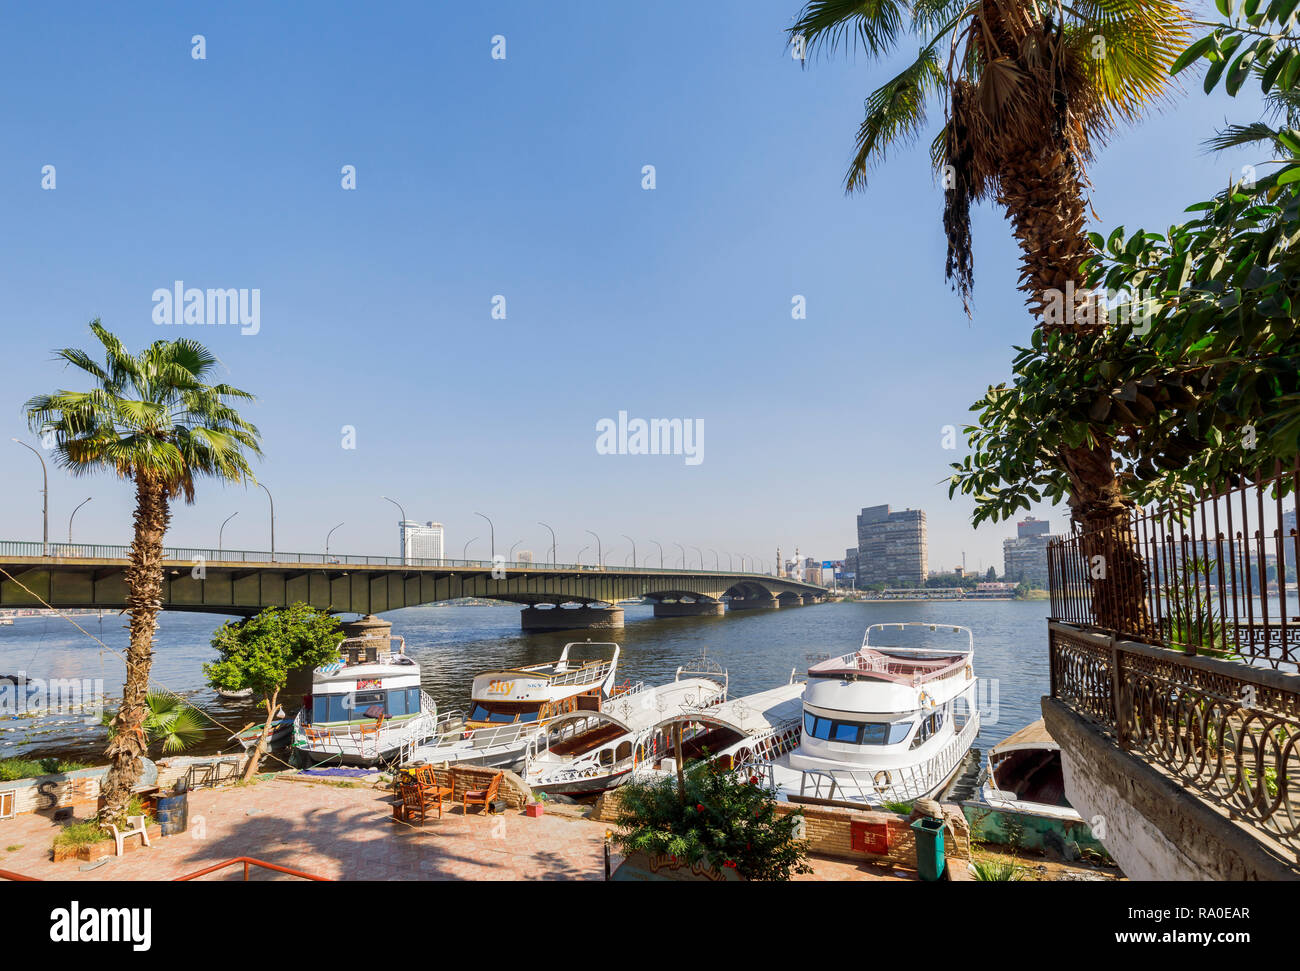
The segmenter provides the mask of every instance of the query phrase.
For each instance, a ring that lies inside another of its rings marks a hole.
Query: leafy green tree
[[[266,710],[266,719],[262,733],[245,769],[244,778],[249,780],[258,770],[279,704],[279,697],[292,670],[317,667],[337,660],[344,634],[336,619],[304,603],[295,603],[287,608],[267,608],[254,617],[237,622],[227,622],[216,630],[210,642],[219,654],[218,660],[203,665],[210,686],[227,691],[251,690],[261,698]]]
[[[177,695],[168,692],[150,691],[145,700],[147,711],[143,726],[145,735],[149,743],[160,743],[164,754],[175,754],[189,748],[201,741],[204,733],[203,715]],[[117,732],[115,716],[105,711],[102,722],[111,740]]]
[[[812,872],[806,861],[806,846],[799,836],[802,819],[801,813],[778,814],[777,799],[753,777],[748,782],[712,763],[692,762],[677,781],[671,777],[628,784],[620,789],[621,797],[614,842],[625,855],[635,852],[676,857],[689,865],[701,860],[720,870],[732,867],[749,880],[789,880],[793,874]]]
[[[170,504],[177,498],[194,501],[196,480],[205,476],[233,482],[252,480],[249,457],[260,454],[258,429],[243,419],[229,402],[254,399],[250,394],[223,383],[208,383],[219,362],[204,346],[188,339],[159,340],[135,356],[96,319],[89,326],[104,351],[102,364],[82,349],[64,348],[55,357],[92,380],[90,390],[64,390],[32,397],[24,406],[31,430],[52,439],[56,462],[76,476],[107,470],[135,485],[134,533],[124,577],[130,634],[123,696],[106,753],[111,764],[104,782],[104,819],[123,823],[132,788],[140,776],[147,743],[145,728],[149,674],[163,586],[163,541],[170,519]]]
[[[1035,339],[1054,332],[1054,353],[1061,358],[1085,357],[1088,347],[1074,345],[1074,336],[1096,332],[1096,302],[1087,295],[1085,265],[1096,249],[1087,232],[1087,165],[1115,127],[1134,121],[1165,95],[1170,67],[1187,36],[1188,23],[1178,4],[1164,0],[1088,0],[1066,5],[1029,0],[918,0],[809,0],[788,33],[811,54],[821,48],[861,51],[874,60],[890,56],[912,39],[921,46],[915,59],[869,95],[845,184],[849,192],[865,188],[868,169],[891,149],[914,140],[927,129],[927,107],[940,102],[945,118],[930,146],[930,158],[944,186],[943,224],[947,241],[946,273],[969,309],[973,270],[970,212],[972,204],[992,198],[1006,213],[1021,251],[1021,287],[1036,324]],[[1067,486],[1073,517],[1086,530],[1122,523],[1129,509],[1116,476],[1110,437],[1087,434],[1052,438],[1036,456]],[[975,522],[1010,514],[997,498],[977,511]],[[1131,548],[1115,551],[1134,566],[1139,560]],[[1142,609],[1140,596],[1129,606]]]
[[[1243,477],[1257,479],[1293,462],[1300,449],[1300,364],[1296,310],[1300,292],[1300,196],[1300,132],[1283,126],[1266,140],[1285,148],[1276,171],[1252,178],[1247,174],[1213,198],[1187,207],[1192,218],[1161,233],[1118,229],[1092,240],[1099,254],[1087,264],[1090,286],[1114,296],[1106,325],[1071,334],[1035,332],[1028,347],[1016,348],[1012,381],[993,387],[973,407],[979,418],[967,431],[972,451],[954,470],[950,489],[977,497],[976,520],[1005,518],[1034,501],[1059,501],[1077,486],[1055,455],[1059,443],[1107,442],[1115,452],[1119,482],[1129,502],[1161,501],[1177,516],[1190,490],[1207,491]],[[1252,76],[1279,103],[1295,99],[1300,67],[1293,17],[1297,3],[1288,1],[1261,10],[1257,2],[1243,7],[1244,20],[1229,21],[1192,43],[1171,68],[1177,73],[1201,58],[1210,62],[1203,85],[1208,93],[1222,81],[1232,95]],[[1112,627],[1142,631],[1141,584],[1117,584],[1111,572],[1112,592],[1128,599]],[[1227,0],[1219,8],[1230,17]]]

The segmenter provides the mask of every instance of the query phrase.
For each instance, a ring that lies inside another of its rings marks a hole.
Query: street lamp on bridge
[[[716,550],[710,548],[709,552],[713,553],[715,560],[715,572],[720,572],[720,562],[718,554]]]
[[[238,515],[238,510],[226,518],[221,524],[219,531],[218,550],[219,557],[223,550],[223,538],[224,528],[227,523]]]
[[[552,536],[551,557],[553,568],[556,564],[556,538],[553,528],[546,524],[539,521],[538,524],[543,526],[549,530]]]
[[[695,550],[699,554],[700,560],[700,568],[702,572],[704,569],[704,563],[703,552],[697,547],[692,546],[691,548]]]
[[[75,507],[69,519],[68,534],[68,543],[72,544],[72,528],[73,520],[78,510],[92,499],[94,497],[89,497]]]
[[[657,546],[659,550],[660,567],[661,571],[664,567],[663,558],[663,549],[662,544],[655,540],[651,540]]]
[[[43,555],[48,555],[49,534],[48,477],[47,467],[43,457],[35,448],[13,437],[12,441],[29,450],[37,457],[41,464],[43,475]]]
[[[603,567],[604,563],[601,540],[598,534],[590,530],[585,530],[597,540],[597,549],[598,553],[597,558],[597,565]]]
[[[274,503],[271,494],[266,486],[260,482],[256,483],[266,492],[270,506],[270,556],[271,562],[275,562],[275,522]]]
[[[681,552],[681,559],[682,569],[686,569],[686,553],[685,549],[682,545],[678,543],[673,543]]]
[[[328,560],[329,548],[330,538],[333,532],[345,524],[341,522],[330,529],[327,533],[325,544],[325,555]]]
[[[380,499],[387,499],[398,508],[398,515],[402,516],[402,523],[398,523],[398,528],[402,534],[402,540],[398,548],[399,555],[402,555],[402,566],[406,565],[406,510],[403,510],[402,504],[395,499],[390,499],[385,495],[381,495]]]
[[[462,558],[463,561],[468,561],[467,553],[469,545],[478,539],[478,537],[474,537],[468,540],[467,540],[463,547]]]
[[[584,552],[591,547],[588,545],[580,549],[577,555],[577,566],[581,567],[581,557]]]
[[[477,512],[473,514],[485,519],[488,523],[490,528],[490,559],[495,560],[495,541],[494,526],[491,519],[484,514]]]
[[[636,541],[626,534],[622,534],[624,538],[628,538],[632,546],[632,566],[634,570],[637,566]]]

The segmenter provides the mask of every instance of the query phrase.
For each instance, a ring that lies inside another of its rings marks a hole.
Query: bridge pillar
[[[731,611],[760,609],[779,609],[779,604],[776,597],[770,595],[766,598],[758,597],[749,597],[741,600],[733,599],[729,601],[729,607]]]
[[[549,609],[529,607],[521,611],[521,629],[526,632],[540,632],[585,629],[616,629],[624,627],[624,612],[622,608],[614,607],[606,608],[583,606],[576,608],[557,607]]]
[[[818,597],[813,594],[803,594],[802,598],[805,605],[813,604],[818,602]]]
[[[716,616],[725,614],[725,605],[720,601],[706,601],[686,602],[678,601],[676,602],[656,602],[654,606],[654,617],[659,618],[683,617],[692,616]]]

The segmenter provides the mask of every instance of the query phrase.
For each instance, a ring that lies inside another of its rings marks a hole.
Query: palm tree
[[[891,148],[913,141],[925,131],[927,106],[941,101],[944,120],[930,146],[930,158],[946,190],[943,221],[947,244],[946,273],[969,315],[973,275],[970,204],[992,199],[1005,211],[1022,252],[1020,284],[1031,312],[1069,354],[1072,335],[1087,336],[1105,325],[1104,311],[1087,291],[1083,262],[1095,254],[1085,228],[1088,203],[1086,166],[1115,127],[1135,121],[1168,91],[1171,66],[1185,45],[1189,21],[1172,0],[1073,0],[1069,3],[1029,0],[809,0],[788,33],[807,53],[862,50],[873,61],[894,53],[909,37],[920,42],[917,58],[869,95],[845,182],[848,193],[865,189],[868,170]],[[1121,539],[1111,573],[1136,580],[1141,576],[1140,559],[1122,538],[1130,506],[1117,479],[1110,439],[1096,435],[1092,441],[1061,448],[1043,460],[1064,472],[1070,482],[1072,517],[1087,531],[1107,528]],[[1118,613],[1142,611],[1142,599],[1132,587],[1125,596],[1106,598]]]
[[[147,711],[143,725],[145,736],[150,743],[160,743],[163,754],[175,754],[188,749],[202,740],[204,733],[203,715],[177,695],[159,691],[149,691],[146,696],[145,702]],[[110,739],[117,733],[115,716],[104,711],[102,721]]]
[[[56,351],[56,357],[94,379],[89,391],[64,390],[31,398],[25,405],[29,425],[36,433],[52,436],[56,462],[76,476],[107,470],[135,484],[134,538],[128,553],[130,564],[125,573],[130,634],[124,691],[106,753],[111,764],[102,789],[106,804],[101,818],[118,821],[124,815],[147,748],[146,721],[151,652],[163,585],[163,539],[169,523],[171,500],[194,501],[196,477],[209,476],[236,482],[253,480],[248,457],[261,454],[259,432],[232,408],[228,400],[254,400],[252,395],[228,385],[207,383],[219,362],[204,346],[187,339],[156,341],[135,356],[96,319],[88,325],[105,352],[102,365],[84,350],[69,348]]]

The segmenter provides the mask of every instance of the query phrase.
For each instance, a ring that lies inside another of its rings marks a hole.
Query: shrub
[[[112,838],[108,831],[101,828],[98,822],[92,821],[73,822],[64,826],[55,837],[54,842],[55,847],[78,847],[108,840]]]
[[[750,880],[789,880],[794,873],[812,872],[805,860],[806,845],[798,838],[803,822],[802,813],[778,814],[776,797],[759,784],[756,776],[746,781],[712,764],[697,762],[686,767],[684,774],[685,789],[680,792],[674,777],[623,786],[614,842],[625,855],[637,852],[668,855],[690,864],[703,860],[718,869],[732,868]]]
[[[49,757],[35,760],[18,758],[0,759],[0,781],[12,781],[50,774],[73,771],[89,767],[85,763]]]

